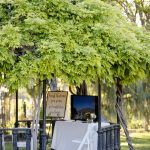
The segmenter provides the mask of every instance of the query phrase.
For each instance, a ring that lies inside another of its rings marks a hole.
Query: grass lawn
[[[150,132],[148,133],[149,132],[145,132],[141,133],[137,132],[135,133],[130,133],[130,135],[132,139],[133,145],[135,149],[136,150],[150,150]],[[121,145],[121,150],[129,150],[129,149],[126,142],[125,136],[121,136],[121,142],[122,140]]]
[[[139,133],[141,132],[134,132],[136,133],[132,133],[129,135],[133,138],[132,139],[134,146],[135,150],[150,150],[150,132],[148,133],[149,132],[145,132]],[[128,146],[127,145],[125,137],[122,133],[121,136],[121,150],[129,150]],[[6,150],[12,150],[11,145],[11,143],[10,142],[6,142],[8,143],[4,146],[6,146]],[[23,148],[21,149],[19,150],[26,150]],[[49,145],[48,146],[49,148]]]

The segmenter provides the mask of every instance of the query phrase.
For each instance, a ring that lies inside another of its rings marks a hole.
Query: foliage
[[[144,27],[148,30],[150,30],[150,19],[149,21],[150,13],[150,4],[149,0],[129,0],[131,1],[127,0],[102,0],[104,1],[112,4],[113,5],[117,5],[121,7],[123,11],[131,22],[135,22],[139,25],[143,26]]]
[[[130,116],[135,117],[140,119],[144,118],[145,124],[145,130],[148,130],[148,126],[150,122],[149,117],[150,119],[150,113],[148,107],[148,106],[150,102],[150,94],[149,96],[150,84],[149,86],[150,81],[149,74],[150,76],[149,56],[150,50],[149,52],[150,46],[150,31],[149,33],[150,27],[150,22],[149,18],[150,12],[150,2],[146,0],[147,1],[139,0],[130,1],[124,0],[119,0],[121,1],[115,0],[111,1],[107,0],[104,0],[114,5],[121,6],[122,9],[125,14],[130,21],[135,23],[139,26],[142,26],[143,29],[141,34],[141,27],[140,29],[137,33],[137,31],[135,31],[137,37],[143,44],[142,49],[145,50],[145,56],[143,57],[147,58],[146,71],[146,78],[145,78],[142,80],[138,80],[137,83],[133,84],[132,84],[124,89],[126,94],[126,92],[131,95],[131,99],[130,97],[124,104],[124,106],[128,113],[127,112],[127,116]]]
[[[144,126],[145,130],[148,130],[148,126],[150,123],[150,111],[149,107],[150,103],[150,94],[149,96],[150,89],[150,85],[148,83],[149,78],[145,78],[145,79],[141,81],[141,80],[136,83],[124,88],[125,93],[128,94],[130,93],[131,96],[126,99],[125,102],[124,106],[127,111],[126,115],[127,113],[128,119],[130,115],[130,119],[134,118],[142,120],[143,124],[143,128]]]
[[[144,76],[146,66],[149,61],[149,54],[147,51],[147,46],[144,47],[141,38],[144,40],[143,31],[138,36],[139,30],[125,19],[117,8],[105,3],[101,1],[86,0],[84,1],[78,2],[74,5],[68,0],[60,1],[62,0],[47,0],[43,1],[35,0],[30,1],[18,0],[13,1],[2,1],[0,4],[0,11],[2,14],[0,18],[1,22],[0,26],[1,30],[0,38],[1,40],[1,49],[10,55],[9,57],[13,58],[11,62],[15,62],[15,64],[11,63],[10,66],[9,73],[6,74],[7,84],[12,90],[14,90],[21,86],[27,86],[30,82],[31,79],[38,79],[51,78],[53,75],[62,78],[66,83],[79,85],[86,77],[87,81],[95,80],[99,77],[104,79],[107,83],[114,82],[114,78],[119,78],[126,84]],[[7,60],[5,64],[9,64]],[[1,72],[5,72],[4,68]]]

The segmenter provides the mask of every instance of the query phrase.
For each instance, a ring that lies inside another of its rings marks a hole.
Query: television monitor
[[[98,119],[98,96],[83,96],[75,95],[71,95],[71,119],[76,120],[80,120],[84,121],[87,120],[88,116],[90,118],[89,114],[90,116],[90,114],[94,114],[96,115],[94,121],[97,121]]]

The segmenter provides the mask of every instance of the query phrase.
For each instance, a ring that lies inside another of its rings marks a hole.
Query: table
[[[51,147],[56,150],[80,150],[78,149],[84,150],[88,150],[89,142],[90,144],[90,150],[97,150],[97,135],[98,123],[84,123],[80,121],[56,121],[52,142],[52,146]],[[111,125],[109,123],[105,123],[103,122],[101,123],[102,127]]]

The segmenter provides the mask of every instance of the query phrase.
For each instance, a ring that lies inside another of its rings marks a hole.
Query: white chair
[[[79,146],[77,150],[82,150],[83,146],[86,145],[87,146],[87,150],[93,150],[92,147],[93,140],[92,137],[93,131],[92,127],[88,127],[87,131],[82,140],[77,140],[79,139],[73,140],[72,141],[72,142],[80,144],[79,145]]]
[[[84,141],[84,142],[80,140],[72,140],[72,142],[80,144],[77,150],[81,150],[85,144],[86,146],[87,144],[87,150],[92,150],[90,147],[90,142],[88,138],[87,137],[87,141]]]

